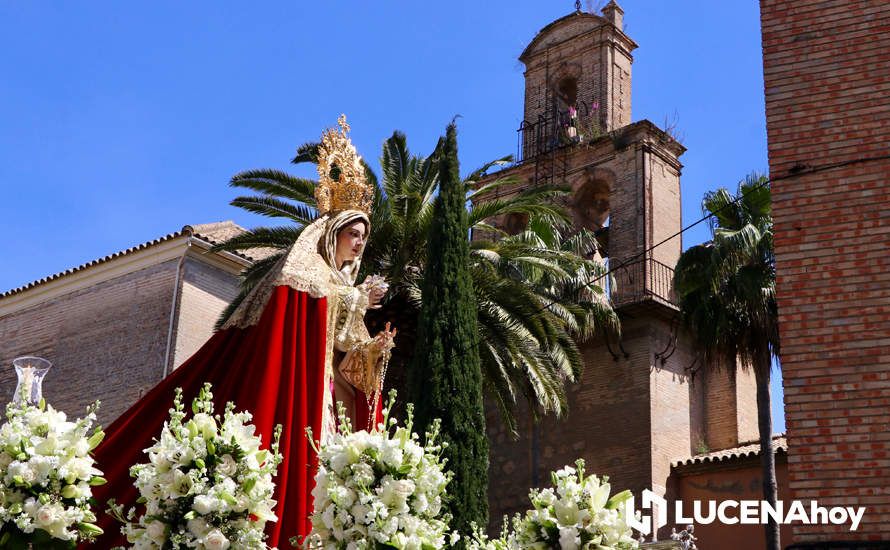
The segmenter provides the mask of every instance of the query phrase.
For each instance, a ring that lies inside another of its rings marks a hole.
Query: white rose
[[[216,471],[222,475],[230,477],[234,476],[237,471],[238,464],[231,455],[227,454],[222,456],[219,462],[216,467]]]
[[[56,506],[50,505],[44,505],[39,508],[35,516],[35,519],[40,526],[45,527],[54,523],[60,519],[61,511]]]
[[[146,527],[146,533],[154,542],[161,543],[166,540],[166,526],[163,522],[159,521],[151,521]]]
[[[187,526],[190,533],[194,536],[198,538],[202,537],[208,532],[209,528],[208,524],[202,519],[198,518],[194,518],[187,522]]]
[[[224,536],[222,532],[215,528],[214,530],[210,531],[204,539],[204,545],[211,550],[225,550],[229,548],[230,544],[229,540]]]

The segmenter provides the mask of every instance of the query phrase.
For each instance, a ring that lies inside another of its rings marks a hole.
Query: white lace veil
[[[275,288],[283,285],[305,292],[316,298],[330,295],[332,285],[354,286],[360,267],[361,255],[353,261],[345,262],[341,269],[337,270],[335,257],[337,238],[337,233],[346,226],[359,220],[364,221],[370,231],[370,220],[365,213],[355,210],[346,210],[335,214],[322,216],[303,230],[298,239],[287,252],[245,298],[222,327],[223,330],[232,327],[244,328],[257,324],[265,307]]]

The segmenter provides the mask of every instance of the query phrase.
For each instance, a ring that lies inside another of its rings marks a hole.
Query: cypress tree
[[[483,407],[481,371],[478,350],[478,337],[475,298],[469,266],[468,228],[465,193],[459,174],[456,128],[453,122],[447,128],[439,170],[439,194],[434,205],[434,219],[428,241],[428,254],[422,287],[422,307],[419,321],[416,348],[410,374],[411,399],[415,405],[417,428],[422,433],[435,417],[442,420],[442,440],[449,443],[443,454],[454,477],[448,488],[453,519],[452,528],[464,535],[470,532],[470,524],[474,522],[485,529],[488,521],[488,448]]]

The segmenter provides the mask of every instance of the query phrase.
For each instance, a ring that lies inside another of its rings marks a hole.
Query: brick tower
[[[637,495],[645,487],[670,496],[671,461],[703,451],[727,448],[757,437],[753,379],[745,374],[708,375],[703,368],[696,374],[695,353],[680,330],[672,285],[673,268],[683,248],[680,237],[673,237],[681,228],[680,188],[681,156],[686,148],[646,119],[631,123],[631,69],[635,44],[622,30],[623,10],[612,0],[598,15],[576,11],[545,26],[519,57],[526,67],[524,120],[519,129],[518,163],[495,176],[515,175],[527,186],[555,183],[571,187],[570,209],[576,226],[596,231],[602,245],[600,255],[615,271],[608,291],[622,322],[622,337],[600,337],[584,345],[585,368],[581,380],[569,389],[569,414],[563,418],[548,417],[535,425],[527,414],[520,421],[520,438],[514,441],[504,432],[496,410],[489,410],[489,434],[491,438],[491,518],[527,509],[527,487],[549,484],[548,472],[584,457],[589,471],[610,476],[615,489],[631,488]],[[524,219],[505,219],[500,225],[508,231],[520,229]]]

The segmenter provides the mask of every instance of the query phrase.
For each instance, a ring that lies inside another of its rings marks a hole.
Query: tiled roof
[[[115,259],[189,234],[211,244],[218,244],[247,230],[231,221],[222,221],[213,223],[184,226],[181,230],[100,258],[26,284],[16,288],[0,293],[0,299],[19,293],[49,282]],[[252,262],[266,257],[275,251],[264,249],[258,249],[249,255],[243,254],[236,254]]]
[[[197,237],[213,245],[224,242],[246,231],[247,230],[231,221],[223,221],[213,223],[185,226],[182,231],[192,231],[193,236]],[[247,252],[239,252],[235,254],[251,261],[261,260],[279,252],[278,250],[270,248],[254,248]]]
[[[760,445],[759,441],[755,441],[731,448],[711,452],[677,460],[672,463],[672,467],[717,463],[740,458],[757,457],[760,453]],[[772,445],[774,453],[780,451],[787,452],[787,441],[785,433],[773,435]]]

